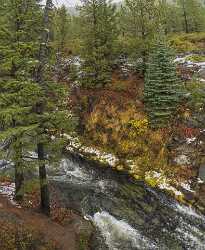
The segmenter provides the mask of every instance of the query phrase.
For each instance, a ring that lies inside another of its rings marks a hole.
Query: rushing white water
[[[180,204],[164,193],[154,189],[142,185],[129,183],[122,178],[120,179],[112,173],[96,168],[89,167],[88,164],[83,164],[79,161],[72,161],[72,159],[63,159],[60,167],[62,171],[51,179],[61,178],[59,187],[65,195],[64,199],[68,202],[68,206],[73,203],[75,207],[80,210],[87,220],[92,220],[100,234],[96,244],[98,244],[95,250],[103,250],[108,248],[110,250],[174,250],[178,249],[191,250],[205,250],[205,217],[192,208]],[[101,238],[102,237],[104,244],[102,244]],[[107,248],[104,247],[106,243]],[[122,220],[117,219],[122,218]]]
[[[110,250],[126,250],[135,248],[136,249],[156,249],[154,244],[140,234],[137,230],[132,227],[127,223],[121,220],[118,220],[107,212],[103,211],[104,212],[98,212],[94,215],[93,219],[94,223],[100,231],[105,240],[106,243]]]
[[[90,181],[92,179],[90,175],[76,164],[74,165],[72,161],[68,159],[62,159],[60,163],[60,168],[59,166],[60,171],[62,171],[60,175],[52,177],[53,180],[64,181],[68,181],[68,180],[72,182],[73,183],[86,183]]]
[[[192,216],[192,217],[200,219],[200,220],[205,222],[205,216],[202,215],[196,212],[193,208],[179,204],[177,203],[175,207],[173,208],[178,212],[184,214],[188,216]]]
[[[61,162],[61,166],[60,166],[64,171],[67,176],[69,176],[77,178],[83,181],[84,179],[84,181],[89,180],[91,179],[89,175],[83,171],[83,169],[79,167],[74,166],[72,161],[71,161],[68,159],[63,159]]]
[[[175,229],[175,234],[178,239],[182,240],[188,245],[187,250],[191,250],[193,249],[200,250],[204,250],[205,248],[205,242],[204,233],[203,233],[195,226],[187,223],[180,218],[179,223],[180,221],[179,225],[180,226]]]

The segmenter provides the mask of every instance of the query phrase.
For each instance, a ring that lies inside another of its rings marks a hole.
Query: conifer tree
[[[36,51],[36,42],[38,38],[38,24],[36,30],[32,30],[33,25],[39,18],[41,10],[36,1],[30,0],[27,2],[20,0],[8,0],[1,8],[1,10],[4,14],[4,21],[1,25],[1,34],[0,41],[1,51],[0,64],[1,68],[0,77],[0,85],[1,89],[0,98],[0,127],[2,131],[0,135],[1,140],[7,141],[10,146],[9,149],[9,158],[14,161],[15,169],[15,185],[16,187],[15,198],[20,201],[23,197],[23,179],[24,181],[23,170],[25,165],[23,159],[23,134],[28,131],[34,128],[35,124],[30,114],[33,106],[36,101],[40,91],[37,85],[31,82],[32,74],[35,64],[34,55]]]
[[[59,161],[64,143],[62,136],[63,132],[67,133],[74,128],[73,118],[70,113],[66,101],[68,93],[67,88],[52,81],[50,77],[50,64],[49,60],[51,51],[50,42],[50,32],[51,24],[50,20],[53,8],[52,1],[48,0],[45,8],[43,22],[42,19],[42,8],[35,4],[36,0],[33,0],[32,5],[26,5],[26,10],[33,15],[23,15],[21,10],[25,10],[24,5],[28,1],[20,0],[12,1],[8,4],[16,4],[7,6],[12,6],[15,14],[12,19],[8,18],[0,40],[1,49],[1,54],[0,62],[2,71],[0,81],[0,131],[0,139],[7,148],[8,159],[13,161],[15,166],[16,198],[19,200],[23,198],[23,171],[39,165],[39,175],[41,191],[41,205],[42,211],[49,216],[50,211],[49,196],[46,169],[46,164],[53,164]],[[37,157],[32,154],[29,152],[37,152]],[[33,23],[32,28],[26,29]],[[41,40],[39,44],[39,36],[41,36]],[[21,12],[20,17],[16,14]],[[15,9],[16,5],[20,8]]]
[[[68,90],[65,86],[57,84],[50,79],[49,68],[50,63],[49,60],[52,52],[50,47],[51,39],[51,31],[53,12],[54,6],[52,0],[47,0],[46,5],[44,10],[43,25],[38,57],[38,64],[35,71],[35,81],[43,92],[43,96],[38,99],[35,106],[35,113],[37,117],[38,126],[34,134],[36,138],[38,159],[41,200],[41,211],[47,215],[50,215],[50,199],[46,167],[46,163],[51,163],[58,162],[58,156],[61,156],[61,152],[64,141],[61,137],[62,132],[68,133],[73,130],[75,124],[75,120],[68,109],[67,102]]]
[[[56,51],[55,74],[55,78],[59,81],[61,76],[62,76],[63,71],[62,73],[63,66],[65,62],[62,58],[68,57],[68,49],[67,47],[69,35],[70,33],[71,17],[65,5],[56,9],[54,16],[53,28],[54,30],[54,47]]]
[[[60,7],[55,11],[54,20],[54,38],[55,46],[58,52],[63,53],[66,47],[66,43],[69,37],[69,34],[71,22],[71,17],[65,5],[64,5]]]
[[[158,19],[157,11],[156,2],[155,0],[126,0],[125,3],[125,12],[128,17],[128,24],[129,22],[128,30],[129,34],[128,34],[134,41],[138,47],[137,49],[133,47],[135,60],[137,54],[141,57],[143,62],[142,65],[142,70],[144,74],[145,69],[145,65],[147,60],[147,56],[150,44],[150,42],[153,38],[154,35],[156,31]],[[139,45],[140,42],[140,47]]]
[[[165,38],[160,38],[154,45],[150,54],[146,72],[145,85],[144,96],[145,106],[149,119],[151,126],[155,128],[160,127],[164,127],[168,125],[176,111],[179,104],[182,91],[181,84],[176,74],[176,67],[173,61],[173,54],[171,50],[166,43]]]
[[[84,61],[83,70],[85,75],[83,79],[83,85],[86,87],[99,87],[103,86],[111,80],[111,70],[113,55],[113,48],[117,33],[116,30],[116,7],[112,3],[105,0],[82,0],[81,14],[83,29],[84,48],[83,53]]]
[[[192,32],[197,32],[202,31],[204,30],[205,20],[204,11],[204,7],[201,0],[178,0],[178,5],[180,9],[181,13],[182,21],[184,27],[184,31],[187,33]]]

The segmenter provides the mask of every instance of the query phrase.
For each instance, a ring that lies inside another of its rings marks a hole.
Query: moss
[[[147,184],[152,187],[157,187],[159,183],[158,182],[156,178],[150,178],[146,179]]]

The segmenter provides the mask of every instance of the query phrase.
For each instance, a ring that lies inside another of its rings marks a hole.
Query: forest
[[[81,0],[72,8],[68,1],[42,0],[0,0],[0,225],[0,250],[155,250],[205,250],[205,0]]]

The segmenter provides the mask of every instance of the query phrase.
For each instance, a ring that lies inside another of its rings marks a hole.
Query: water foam
[[[147,239],[139,233],[139,232],[124,221],[120,220],[118,220],[107,212],[103,211],[102,212],[98,212],[94,215],[93,220],[93,221],[96,226],[100,231],[105,240],[106,243],[109,248],[109,250],[121,250],[130,249],[128,250],[137,249],[156,249],[154,244]]]

